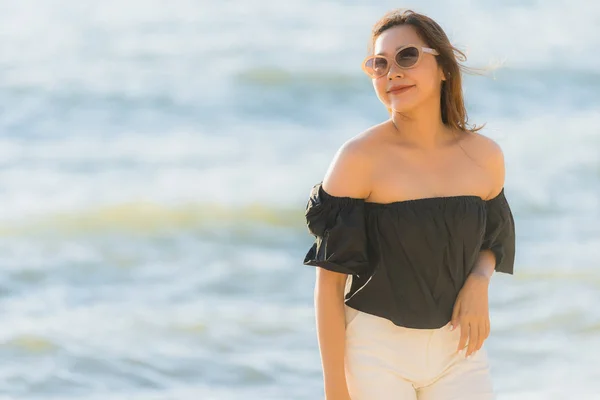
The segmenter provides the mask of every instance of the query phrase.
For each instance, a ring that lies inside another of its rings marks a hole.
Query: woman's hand
[[[489,336],[490,330],[488,296],[488,292],[490,277],[484,274],[473,271],[468,277],[458,295],[454,306],[451,324],[451,331],[460,326],[461,332],[460,340],[458,346],[457,351],[464,349],[468,337],[469,342],[465,357],[468,357],[481,348],[485,339]]]

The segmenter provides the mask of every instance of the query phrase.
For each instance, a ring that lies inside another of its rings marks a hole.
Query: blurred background
[[[561,1],[316,1],[73,0],[0,0],[0,334],[0,399],[322,399],[322,382],[313,311],[314,268],[301,263],[312,241],[304,222],[304,209],[311,186],[321,180],[336,150],[344,141],[388,117],[360,68],[372,25],[386,10],[405,6],[433,17],[468,56],[468,67],[503,66],[487,76],[465,76],[465,94],[471,122],[487,125],[483,132],[503,146],[507,168],[506,193],[514,213],[518,237],[515,276],[495,275],[490,291],[492,334],[487,342],[498,399],[594,399],[600,391],[600,267],[600,6],[585,0]]]

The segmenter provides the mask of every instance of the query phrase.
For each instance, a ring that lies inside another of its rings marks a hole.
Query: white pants
[[[345,365],[348,388],[352,400],[490,400],[495,399],[493,391],[485,345],[469,359],[465,359],[466,348],[457,353],[456,351],[460,338],[460,326],[453,331],[448,330],[449,324],[439,329],[413,329],[398,326],[386,319],[356,310],[346,305],[346,356]]]

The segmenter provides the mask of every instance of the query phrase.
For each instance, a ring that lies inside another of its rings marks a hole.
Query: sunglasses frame
[[[408,44],[403,46],[396,51],[393,57],[393,61],[399,68],[404,69],[411,69],[416,67],[419,63],[422,58],[423,53],[428,53],[436,56],[440,53],[438,51],[432,48],[417,45],[413,44]],[[371,55],[366,57],[363,61],[361,66],[363,71],[370,77],[374,79],[384,76],[388,74],[392,64],[388,58],[388,57],[381,55]],[[418,56],[416,62],[412,66],[408,67],[404,67],[395,62],[399,52],[411,47],[416,48],[418,52]],[[384,58],[387,63],[387,67],[385,73],[377,76],[373,75],[369,73],[366,67],[366,63],[370,60],[373,60],[377,58]]]

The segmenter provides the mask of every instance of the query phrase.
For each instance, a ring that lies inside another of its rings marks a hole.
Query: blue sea
[[[470,118],[503,147],[506,165],[506,192],[518,227],[515,276],[496,274],[490,288],[491,335],[486,343],[499,400],[597,399],[600,388],[600,51],[600,5],[587,1],[415,1],[407,3],[387,1],[161,0],[0,0],[0,271],[0,399],[221,400],[310,400],[323,398],[321,368],[316,338],[313,303],[314,268],[301,265],[312,240],[304,222],[304,209],[311,186],[321,180],[336,150],[344,141],[388,117],[360,68],[372,25],[386,10],[406,6],[437,19],[456,46],[468,52],[467,66],[489,68],[487,76],[465,75],[464,90]]]

